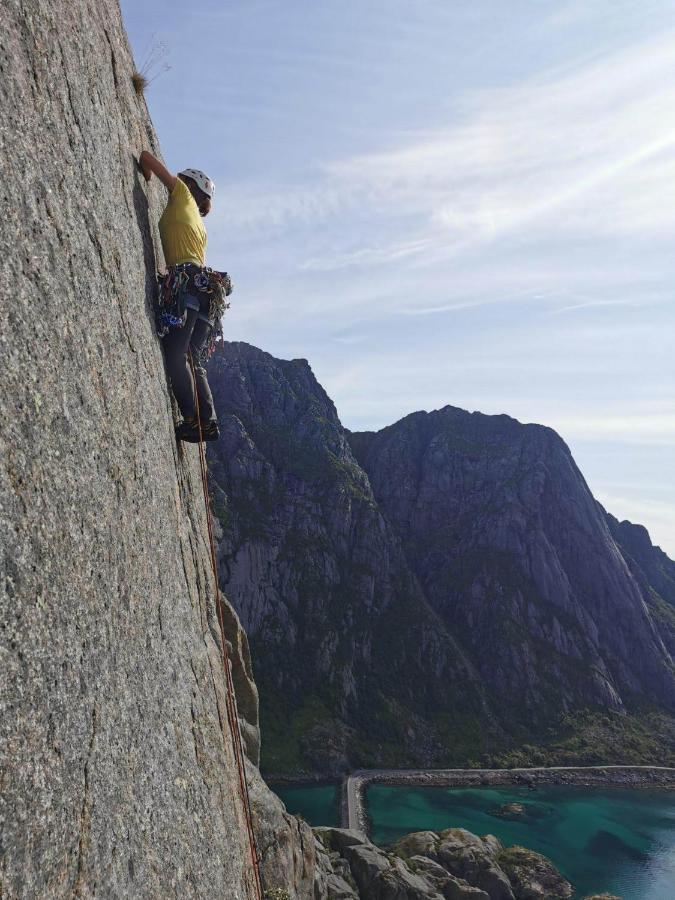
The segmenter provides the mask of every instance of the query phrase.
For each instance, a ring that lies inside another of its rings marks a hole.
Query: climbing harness
[[[243,742],[237,707],[231,666],[225,638],[225,629],[222,597],[219,583],[208,486],[208,471],[205,446],[202,437],[202,425],[199,408],[199,399],[196,387],[195,367],[192,353],[188,352],[192,374],[199,431],[199,451],[200,467],[206,514],[211,560],[215,585],[216,603],[221,639],[221,652],[226,682],[226,708],[232,746],[238,771],[240,793],[245,815],[251,859],[251,869],[244,875],[247,895],[254,900],[265,900],[260,872],[260,860],[253,825],[249,789],[246,775]],[[223,740],[226,741],[224,722],[221,721]]]
[[[185,325],[187,318],[187,310],[192,306],[191,301],[204,294],[209,301],[208,312],[198,314],[212,326],[209,338],[200,354],[200,360],[205,361],[214,353],[218,337],[222,338],[221,318],[230,305],[226,299],[231,293],[233,289],[230,277],[227,272],[219,272],[208,267],[202,267],[192,263],[184,263],[169,267],[165,276],[157,272],[158,293],[156,311],[156,325],[159,338],[164,337],[171,328],[180,328]]]

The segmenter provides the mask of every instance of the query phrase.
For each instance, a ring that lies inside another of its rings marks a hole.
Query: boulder
[[[330,850],[339,852],[342,856],[346,847],[369,843],[363,834],[355,830],[329,827],[318,827],[314,829],[314,833],[325,847]]]
[[[464,880],[450,874],[440,864],[425,856],[411,856],[408,861],[409,867],[418,874],[423,875],[432,886],[441,893],[446,900],[489,900],[489,895],[481,889],[470,885]]]
[[[618,896],[607,893],[603,893],[601,894],[596,894],[589,896],[585,897],[584,900],[622,900],[622,898]]]
[[[384,852],[372,844],[361,844],[345,846],[344,853],[345,857],[349,863],[352,874],[360,890],[364,891],[380,873],[387,871],[391,868],[391,864]]]
[[[401,859],[395,858],[391,861],[389,869],[381,871],[362,893],[363,900],[444,900],[443,895],[437,891],[433,885],[422,876],[412,872]]]
[[[480,837],[462,828],[449,828],[438,834],[430,830],[411,833],[399,839],[388,852],[377,847],[359,832],[333,828],[316,828],[318,855],[317,870],[329,872],[358,889],[358,896],[364,900],[471,900],[570,900],[573,889],[545,857],[521,847],[505,848],[493,834]],[[333,896],[316,890],[315,900],[328,900]]]
[[[348,882],[340,876],[336,874],[328,874],[325,884],[325,891],[317,895],[323,900],[324,896],[328,900],[359,900],[359,895],[356,889]]]
[[[443,900],[445,895],[437,890],[434,883],[425,877],[424,873],[414,871],[400,858],[386,853],[357,832],[345,829],[327,828],[316,828],[315,832],[321,846],[330,852],[325,855],[331,868],[331,875],[323,879],[321,888],[329,893],[316,892],[317,900],[332,900],[331,885],[335,885],[334,878],[338,878],[345,883],[353,883],[358,891],[357,896],[365,900]],[[341,860],[334,859],[336,852],[341,855]],[[346,871],[340,865],[349,865]],[[326,865],[322,858],[321,867]]]
[[[450,873],[466,880],[471,884],[484,890],[491,900],[514,900],[514,895],[509,880],[496,861],[495,855],[496,839],[485,840],[461,828],[452,828],[441,832],[436,852],[438,860]]]
[[[500,852],[497,858],[500,866],[511,882],[516,900],[567,900],[573,896],[573,889],[570,883],[560,874],[546,857],[529,849],[517,846],[512,846]]]
[[[439,836],[434,831],[419,831],[410,833],[399,840],[393,845],[392,849],[394,853],[404,859],[406,859],[412,856],[420,855],[434,859]]]

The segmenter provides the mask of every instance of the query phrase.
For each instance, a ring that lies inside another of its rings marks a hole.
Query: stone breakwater
[[[365,791],[370,784],[411,786],[468,787],[493,787],[511,785],[520,785],[535,788],[540,785],[614,786],[618,787],[675,789],[675,768],[642,766],[598,766],[594,767],[561,767],[493,770],[483,769],[407,770],[357,770],[343,779],[341,811],[343,826],[367,835],[371,829],[365,802]]]

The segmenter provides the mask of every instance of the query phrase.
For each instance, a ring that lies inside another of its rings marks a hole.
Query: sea
[[[372,784],[366,790],[366,806],[370,821],[370,838],[377,844],[385,847],[411,831],[461,827],[478,834],[495,834],[506,846],[518,844],[546,855],[575,887],[575,898],[584,898],[587,894],[608,892],[629,900],[675,900],[675,793],[666,790],[561,786],[479,788],[422,786],[391,786]],[[290,812],[301,815],[312,825],[339,825],[339,786],[333,785],[288,785],[275,787]],[[508,812],[508,804],[519,804],[523,811]]]

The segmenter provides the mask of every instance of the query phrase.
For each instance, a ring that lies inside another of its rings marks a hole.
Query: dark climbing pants
[[[167,371],[175,398],[182,414],[185,419],[194,419],[197,415],[197,404],[195,400],[195,381],[200,419],[204,422],[217,419],[205,369],[199,361],[199,353],[208,339],[212,326],[199,317],[196,309],[188,309],[186,324],[181,328],[171,328],[163,341]],[[191,355],[196,379],[193,380],[189,356]]]

